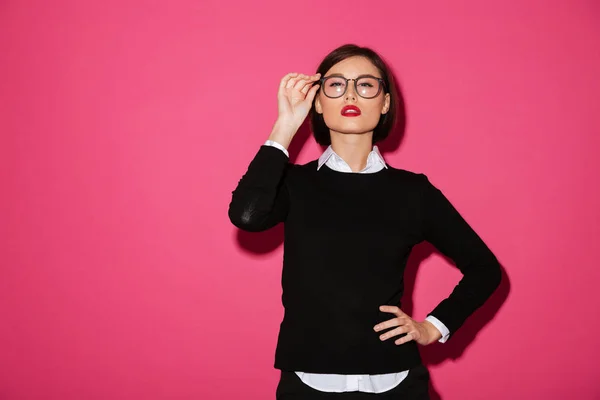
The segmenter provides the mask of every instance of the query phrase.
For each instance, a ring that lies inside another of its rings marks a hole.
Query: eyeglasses
[[[360,96],[364,98],[369,99],[377,97],[385,84],[383,79],[374,77],[370,75],[362,75],[354,79],[348,79],[342,76],[335,76],[323,77],[320,79],[321,87],[326,97],[333,98],[338,98],[342,96],[346,93],[348,85],[348,81],[354,81],[354,91]]]

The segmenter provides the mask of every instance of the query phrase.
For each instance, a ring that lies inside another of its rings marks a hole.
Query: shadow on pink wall
[[[505,269],[502,265],[502,279],[500,285],[488,300],[467,319],[460,329],[444,344],[437,343],[419,348],[424,364],[428,366],[440,364],[447,360],[457,360],[462,356],[469,345],[474,342],[477,334],[485,325],[492,321],[508,297],[510,290],[510,282]],[[413,315],[413,296],[418,268],[421,263],[432,255],[436,254],[446,259],[449,264],[454,265],[452,261],[440,253],[434,246],[427,242],[423,242],[412,249],[404,274],[404,292],[402,300],[402,310],[409,315]],[[431,400],[441,400],[441,396],[436,392],[432,381],[430,388]]]

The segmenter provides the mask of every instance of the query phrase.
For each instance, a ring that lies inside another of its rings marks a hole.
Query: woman
[[[395,168],[385,163],[375,144],[386,138],[393,127],[398,99],[391,72],[381,58],[371,49],[345,44],[327,55],[314,75],[291,73],[281,79],[278,94],[278,118],[267,141],[259,150],[232,195],[228,216],[234,225],[247,231],[262,231],[284,222],[284,256],[282,277],[284,316],[280,329],[275,357],[275,368],[282,370],[277,392],[277,399],[375,399],[428,399],[429,374],[421,361],[417,345],[427,345],[436,341],[445,342],[492,293],[500,282],[500,267],[494,255],[440,191],[422,174]],[[437,306],[424,321],[416,321],[402,311],[400,301],[403,291],[403,273],[411,248],[425,239],[454,261],[464,276],[451,295]],[[303,165],[289,164],[287,148],[309,112],[314,136],[318,143],[329,147],[318,159]]]

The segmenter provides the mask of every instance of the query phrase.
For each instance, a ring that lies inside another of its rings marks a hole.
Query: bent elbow
[[[249,206],[243,207],[237,207],[232,203],[229,208],[228,216],[232,224],[238,228],[247,231],[252,232],[256,232],[260,231],[264,229],[261,225],[258,217],[256,213]]]
[[[494,292],[500,285],[502,280],[502,268],[497,260],[491,267],[488,276],[488,285],[490,294]]]

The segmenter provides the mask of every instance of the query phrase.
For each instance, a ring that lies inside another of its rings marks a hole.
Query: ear
[[[316,112],[319,114],[321,114],[323,113],[321,104],[320,99],[319,93],[317,93],[315,100],[315,104],[314,104]]]
[[[385,114],[389,111],[390,105],[390,94],[388,93],[385,94],[384,104],[382,110],[381,114]]]

